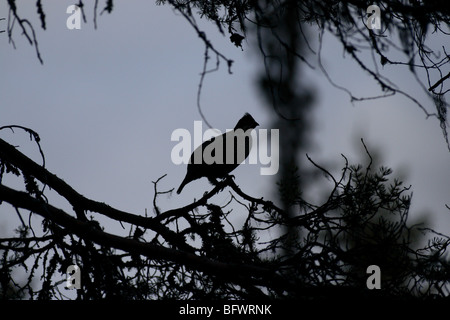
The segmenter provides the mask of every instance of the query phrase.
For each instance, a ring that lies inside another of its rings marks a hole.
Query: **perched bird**
[[[255,127],[259,125],[250,114],[246,113],[238,122],[234,129],[221,135],[204,142],[201,146],[197,147],[192,154],[188,163],[186,176],[179,187],[176,193],[180,194],[185,185],[192,181],[205,176],[211,183],[216,184],[218,178],[224,178],[249,156],[252,144],[251,132]]]

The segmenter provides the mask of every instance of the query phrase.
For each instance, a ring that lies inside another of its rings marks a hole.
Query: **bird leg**
[[[233,181],[236,178],[234,177],[236,176],[232,175],[229,174],[225,176],[221,182],[225,184],[224,185],[222,189],[223,190],[226,186],[230,186]]]
[[[220,183],[219,182],[217,179],[218,178],[211,177],[207,177],[209,182],[213,185],[215,186]]]

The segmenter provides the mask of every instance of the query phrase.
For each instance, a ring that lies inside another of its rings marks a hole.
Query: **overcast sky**
[[[115,1],[113,13],[98,16],[98,29],[94,30],[92,5],[86,3],[87,24],[82,24],[81,30],[68,30],[66,9],[73,1],[43,1],[48,30],[41,30],[34,2],[17,1],[20,14],[34,25],[44,65],[39,64],[34,48],[29,45],[16,24],[14,36],[16,49],[9,43],[6,33],[0,33],[0,126],[14,124],[28,127],[39,133],[46,160],[46,167],[87,197],[136,214],[152,213],[153,181],[166,174],[160,185],[161,190],[177,188],[186,174],[186,166],[171,163],[171,151],[177,142],[171,142],[171,133],[178,128],[193,130],[194,120],[201,120],[196,103],[197,90],[203,63],[204,45],[189,24],[167,6],[158,6],[152,1]],[[412,219],[425,215],[438,231],[448,234],[450,230],[450,215],[444,204],[450,204],[450,156],[436,118],[426,119],[422,111],[405,98],[397,96],[380,100],[351,104],[348,95],[330,85],[324,76],[304,67],[304,75],[317,95],[312,118],[313,128],[308,155],[318,163],[328,165],[338,174],[344,164],[341,153],[354,163],[364,160],[364,151],[359,141],[363,137],[369,149],[380,153],[383,164],[402,174],[414,193],[411,214]],[[255,84],[260,59],[246,42],[243,50],[235,47],[211,25],[201,23],[215,46],[235,61],[231,76],[223,62],[219,71],[208,75],[204,83],[201,101],[203,112],[211,125],[221,130],[231,129],[245,112],[250,112],[262,128],[268,128],[276,115],[264,106]],[[327,35],[323,49],[323,63],[335,80],[359,96],[379,93],[376,85],[349,60],[343,58],[342,49],[334,39]],[[249,194],[256,196],[270,196],[271,176],[261,176],[257,164],[236,168],[236,182]],[[181,195],[161,196],[161,209],[166,210],[187,204],[212,187],[205,178],[186,185]],[[20,147],[21,151],[40,163],[39,154],[24,132],[16,131],[15,135],[3,130],[0,137]],[[432,110],[429,100],[424,99],[407,70],[395,69],[387,72]],[[8,234],[16,225],[5,223],[4,216],[13,212],[2,205],[0,209],[1,222],[0,234]],[[7,18],[6,1],[0,2],[0,18]],[[217,204],[225,204],[229,196],[224,194]],[[7,27],[5,21],[0,21],[0,31]],[[314,36],[311,43],[317,46]]]

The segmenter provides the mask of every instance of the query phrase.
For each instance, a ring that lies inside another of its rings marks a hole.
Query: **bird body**
[[[187,172],[185,177],[177,191],[178,195],[181,192],[185,185],[194,180],[204,177],[208,178],[209,182],[215,183],[217,178],[224,178],[249,156],[252,144],[251,132],[258,124],[250,114],[246,113],[238,122],[233,130],[212,138],[195,149],[190,158],[187,168]]]

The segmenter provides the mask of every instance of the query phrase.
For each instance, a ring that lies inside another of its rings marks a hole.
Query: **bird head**
[[[239,129],[246,131],[249,129],[253,129],[257,126],[259,125],[249,113],[245,113],[245,115],[239,120],[234,129],[234,130]]]

